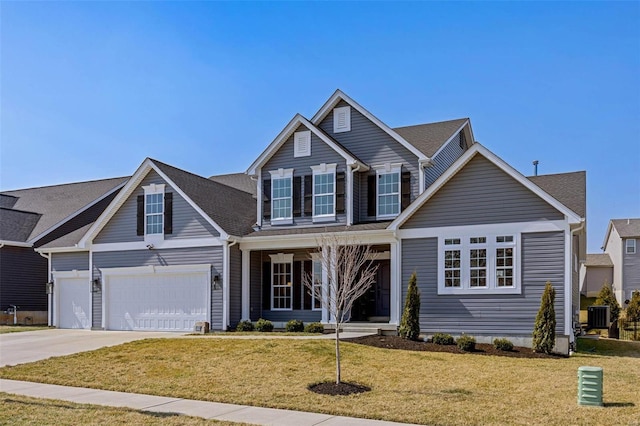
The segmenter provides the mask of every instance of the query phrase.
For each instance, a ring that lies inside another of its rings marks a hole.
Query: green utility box
[[[583,366],[578,369],[578,405],[603,406],[603,369],[600,367],[595,367]]]

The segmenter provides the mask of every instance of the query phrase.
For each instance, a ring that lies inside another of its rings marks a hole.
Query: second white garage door
[[[195,265],[178,267],[151,267],[106,269],[102,270],[104,282],[103,297],[103,311],[105,326],[108,330],[166,331],[192,331],[196,321],[208,321],[208,306],[210,306],[210,265]]]

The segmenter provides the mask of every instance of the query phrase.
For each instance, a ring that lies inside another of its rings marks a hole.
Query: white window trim
[[[395,218],[400,214],[401,210],[402,181],[402,163],[387,163],[371,167],[376,170],[376,219],[381,220]],[[393,214],[387,214],[383,215],[379,214],[380,210],[379,199],[380,199],[379,182],[380,176],[388,174],[398,174],[398,191],[397,196],[398,208],[398,212]]]
[[[153,184],[142,187],[144,191],[144,239],[145,243],[151,243],[151,244],[163,242],[164,240],[165,206],[165,184]],[[162,220],[161,231],[160,233],[152,234],[147,234],[147,196],[155,194],[162,194],[162,212],[161,216]]]
[[[325,279],[325,273],[322,264],[321,260],[318,258],[314,258],[316,259],[312,259],[312,276],[313,288],[311,294],[311,311],[322,311],[322,299],[314,297],[316,292],[315,287],[320,287],[321,292],[324,285]],[[315,284],[315,268],[318,264],[320,268],[320,278],[319,276],[320,281],[318,285]],[[315,307],[317,301],[320,306]]]
[[[272,311],[293,311],[293,289],[294,269],[293,260],[294,256],[291,252],[291,254],[278,253],[279,254],[275,254],[269,255],[271,259],[271,272],[270,277],[271,281],[270,302],[270,307]],[[276,264],[289,264],[290,266],[291,286],[289,308],[275,308],[274,305],[274,280],[273,282],[274,266]]]
[[[284,169],[280,168],[280,169],[272,171],[268,171],[271,175],[271,224],[276,225],[282,224],[283,225],[289,224],[293,224],[293,169]],[[274,183],[273,181],[279,179],[290,179],[291,183],[291,194],[290,201],[291,208],[288,217],[280,218],[275,218],[274,213],[274,199],[273,195],[274,189]]]
[[[333,127],[334,133],[338,133],[351,131],[351,107],[349,106],[334,108],[333,113]],[[341,127],[338,126],[338,118],[341,113],[345,113],[345,125]]]
[[[294,132],[294,158],[311,156],[311,131],[306,131]]]
[[[477,233],[470,230],[464,234],[454,234],[438,237],[438,295],[475,294],[521,294],[520,260],[521,246],[521,233],[508,233],[497,230],[493,233]],[[470,287],[470,256],[469,251],[475,247],[487,249],[487,287]],[[496,269],[496,250],[501,247],[513,247],[513,287],[498,287]],[[444,270],[444,251],[450,248],[461,250],[461,287],[445,287]],[[496,236],[513,236],[513,243],[496,243]],[[486,243],[472,244],[468,240],[473,237],[486,237]],[[445,239],[460,239],[460,245],[444,245]]]
[[[625,240],[625,254],[636,254],[636,239],[630,238]],[[632,249],[632,251],[629,250]]]
[[[332,163],[330,164],[322,163],[320,165],[312,166],[311,167],[313,175],[312,182],[312,212],[313,216],[312,218],[314,223],[320,222],[335,221],[336,213],[336,194],[337,184],[336,177],[337,163]],[[328,195],[326,194],[316,194],[315,189],[316,188],[315,179],[317,175],[321,175],[325,174],[333,174],[333,213],[322,215],[315,215],[316,207],[316,195]]]

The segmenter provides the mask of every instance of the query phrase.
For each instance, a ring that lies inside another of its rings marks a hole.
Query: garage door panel
[[[197,321],[207,321],[208,287],[208,274],[200,272],[175,274],[165,273],[158,273],[145,275],[119,276],[109,277],[107,295],[107,328],[117,330],[134,330],[191,331]]]
[[[88,279],[84,278],[59,278],[55,280],[58,291],[58,327],[68,329],[87,329],[91,327],[90,314],[90,289]]]

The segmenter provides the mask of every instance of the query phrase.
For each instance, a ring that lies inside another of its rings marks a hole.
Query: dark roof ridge
[[[30,214],[42,216],[42,214],[37,212],[30,211],[18,209],[4,207],[0,207],[0,210],[3,210],[15,212]]]
[[[116,177],[97,179],[82,181],[71,182],[59,184],[39,186],[24,188],[19,188],[8,190],[4,190],[0,191],[0,194],[5,195],[14,196],[8,193],[20,191],[40,189],[45,189],[49,188],[60,187],[70,185],[83,184],[90,183],[107,181],[111,180],[126,179],[130,178],[132,176],[119,176],[121,177]]]
[[[526,176],[528,178],[532,178],[544,176],[556,176],[561,175],[576,174],[580,173],[585,174],[587,170],[576,170],[578,171],[564,172],[550,173],[546,174],[542,174]]]

